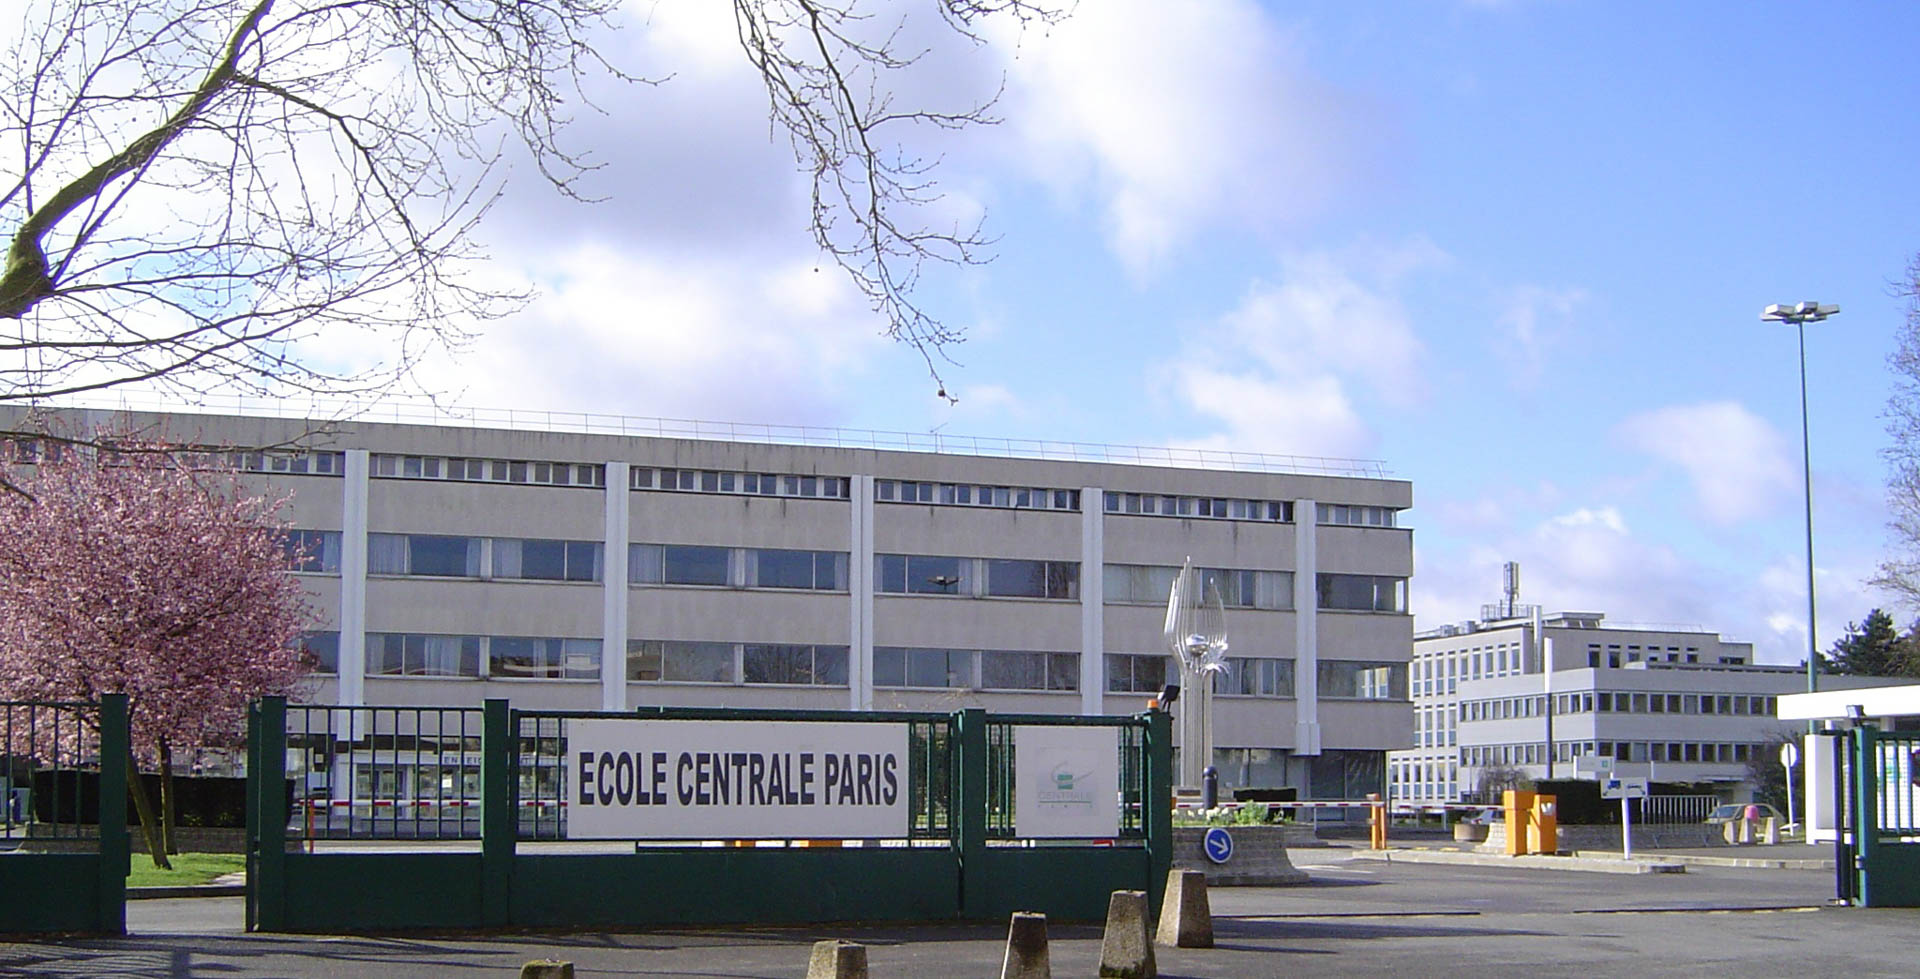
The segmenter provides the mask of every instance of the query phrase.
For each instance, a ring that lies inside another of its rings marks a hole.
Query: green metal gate
[[[1044,911],[1059,919],[1098,920],[1114,889],[1146,890],[1155,897],[1171,863],[1171,729],[1164,711],[1121,717],[991,715],[976,709],[939,713],[647,708],[625,713],[515,710],[499,699],[480,709],[308,707],[269,697],[250,712],[248,929],[264,931],[359,932],[419,929],[638,927],[697,924],[993,920],[1017,909]],[[895,839],[730,845],[724,840],[683,840],[583,848],[566,842],[568,729],[572,721],[616,718],[679,721],[886,723],[908,726],[907,828]],[[1011,811],[1017,728],[1027,725],[1114,728],[1120,751],[1119,834],[1111,839],[1045,840],[1018,838]]]
[[[0,702],[0,934],[63,933],[125,934],[125,880],[130,863],[126,822],[128,738],[127,698],[123,695],[106,695],[97,703]]]
[[[1882,732],[1865,723],[1835,740],[1844,764],[1835,768],[1845,776],[1836,780],[1837,811],[1843,815],[1838,837],[1836,868],[1838,897],[1864,907],[1920,907],[1920,734]]]

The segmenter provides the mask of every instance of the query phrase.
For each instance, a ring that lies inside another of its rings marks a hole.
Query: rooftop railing
[[[1374,478],[1388,478],[1391,472],[1378,460],[1182,447],[1169,447],[841,428],[837,427],[675,419],[601,413],[456,407],[418,400],[392,398],[375,401],[206,397],[193,402],[129,394],[63,399],[43,407],[183,414],[214,414],[301,419],[317,422],[390,423],[720,441],[1184,468]]]

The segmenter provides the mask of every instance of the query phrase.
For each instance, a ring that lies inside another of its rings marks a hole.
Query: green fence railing
[[[125,930],[125,881],[130,861],[126,821],[129,745],[127,698],[117,694],[103,696],[98,703],[0,702],[0,934],[71,932],[122,934]]]
[[[505,701],[490,700],[475,719],[435,709],[292,707],[272,697],[255,705],[250,717],[249,929],[272,931],[374,931],[417,928],[634,927],[681,924],[992,919],[1016,908],[1046,911],[1062,919],[1098,919],[1113,889],[1157,890],[1171,861],[1171,728],[1163,711],[1122,718],[990,715],[976,708],[952,713],[745,710],[653,707],[622,713],[510,709]],[[672,839],[616,849],[599,836],[583,845],[569,830],[571,733],[576,722],[614,720],[745,722],[760,725],[802,721],[897,724],[907,727],[906,820],[893,837],[727,845],[727,840]],[[1016,838],[1012,779],[1022,724],[1114,728],[1119,748],[1118,834],[1112,838],[1026,842]],[[384,801],[434,811],[458,809],[457,818],[418,814],[411,820],[358,815]],[[306,828],[313,805],[287,805],[289,777],[296,797],[350,813]],[[378,850],[330,845],[345,838],[390,840]],[[372,895],[363,884],[371,878],[391,882]],[[479,839],[479,851],[446,842]]]

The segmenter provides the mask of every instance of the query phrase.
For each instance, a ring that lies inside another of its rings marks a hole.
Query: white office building
[[[1803,669],[1752,664],[1752,646],[1696,627],[1608,624],[1600,613],[1564,612],[1534,618],[1535,609],[1509,603],[1484,609],[1481,620],[1425,631],[1416,636],[1411,686],[1415,717],[1414,748],[1388,755],[1393,798],[1412,804],[1477,801],[1490,777],[1575,778],[1589,756],[1612,759],[1620,771],[1668,782],[1707,784],[1731,798],[1744,799],[1748,757],[1757,745],[1789,726],[1776,718],[1776,697],[1806,688]],[[1827,678],[1830,683],[1859,683],[1856,678]]]
[[[1407,667],[1414,646],[1406,590],[1412,567],[1411,532],[1400,524],[1412,487],[1370,465],[1266,457],[957,440],[809,430],[667,429],[665,423],[595,416],[392,423],[76,410],[54,411],[53,422],[75,432],[105,426],[152,429],[175,441],[218,447],[298,446],[241,454],[260,486],[292,494],[293,539],[309,556],[298,572],[322,617],[309,641],[324,670],[311,697],[317,703],[473,705],[497,696],[526,707],[623,710],[641,705],[942,710],[971,706],[1014,712],[1135,713],[1176,674],[1160,637],[1167,587],[1186,557],[1203,569],[1226,603],[1231,667],[1216,698],[1215,757],[1227,786],[1294,786],[1307,798],[1354,798],[1383,787],[1386,752],[1412,743]],[[4,409],[0,421],[18,427],[20,410]]]

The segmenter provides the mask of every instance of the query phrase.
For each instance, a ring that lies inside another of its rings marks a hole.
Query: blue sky
[[[964,102],[1006,85],[998,128],[922,136],[913,149],[944,155],[936,219],[982,214],[999,241],[992,265],[931,273],[919,298],[970,335],[942,369],[959,405],[936,399],[914,352],[887,344],[851,289],[810,250],[803,183],[765,125],[763,95],[735,46],[724,4],[668,0],[642,7],[612,46],[616,58],[669,81],[603,95],[606,115],[582,114],[573,137],[603,160],[597,206],[561,203],[519,180],[487,227],[498,270],[539,286],[539,302],[421,380],[467,404],[1154,445],[1201,445],[1378,459],[1415,486],[1415,610],[1421,628],[1468,617],[1497,596],[1501,561],[1523,563],[1523,599],[1626,621],[1700,624],[1758,644],[1762,660],[1792,662],[1805,650],[1797,358],[1791,329],[1758,322],[1764,304],[1814,299],[1844,308],[1808,336],[1822,647],[1882,599],[1863,584],[1887,547],[1881,486],[1886,357],[1906,307],[1891,290],[1920,246],[1915,5],[1890,4],[1526,2],[1293,3],[1084,1],[1068,23],[973,50],[942,43],[900,85],[902,97]],[[927,4],[876,6],[883,18]]]

